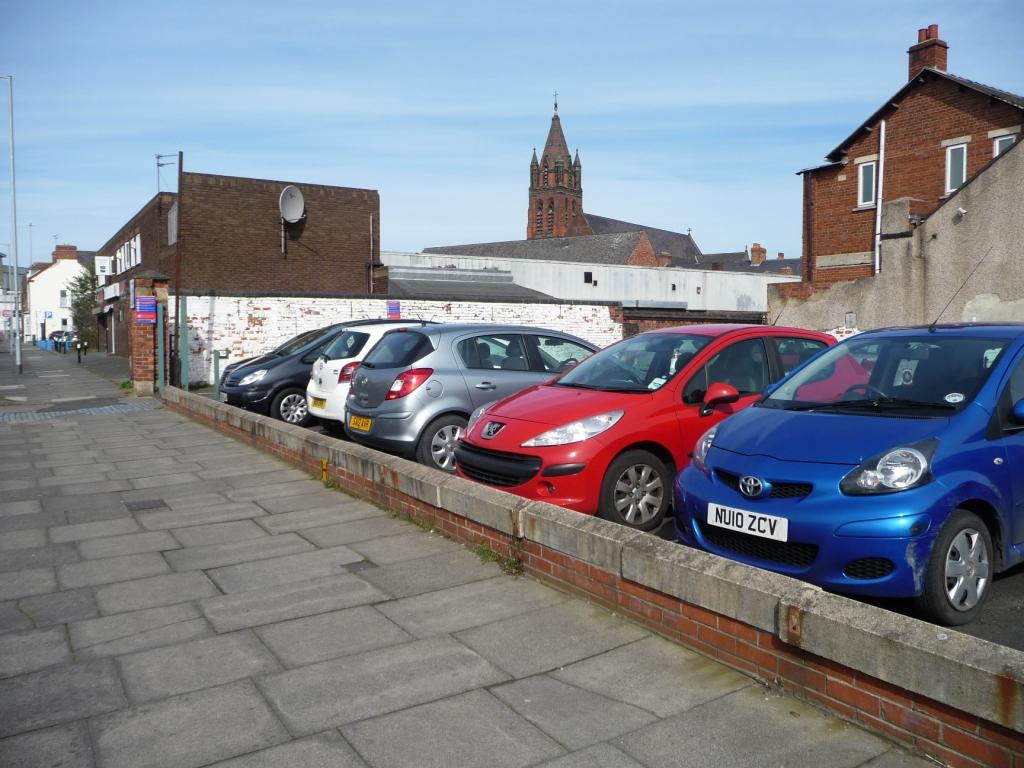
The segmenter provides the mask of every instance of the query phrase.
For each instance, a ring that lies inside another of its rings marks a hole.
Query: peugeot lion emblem
[[[745,496],[753,498],[758,496],[762,493],[763,487],[762,481],[756,477],[747,475],[741,478],[739,482],[739,489]]]
[[[482,432],[482,437],[485,439],[491,439],[500,432],[505,425],[502,423],[492,421],[486,424]]]

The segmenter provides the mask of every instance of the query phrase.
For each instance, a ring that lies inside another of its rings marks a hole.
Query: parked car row
[[[965,624],[979,614],[994,575],[1024,560],[1024,325],[939,326],[866,332],[838,344],[831,335],[793,328],[731,325],[678,327],[645,332],[596,352],[592,344],[559,331],[517,326],[360,321],[302,334],[266,356],[228,367],[220,387],[225,400],[301,424],[318,417],[326,427],[349,438],[503,490],[645,530],[659,529],[669,514],[680,542],[848,594],[914,599],[924,616],[944,624]]]

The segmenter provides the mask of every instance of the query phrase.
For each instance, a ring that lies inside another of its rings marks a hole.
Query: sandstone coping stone
[[[799,648],[861,671],[910,691],[944,702],[956,703],[957,707],[1019,732],[1024,731],[1024,654],[1012,649],[837,595],[824,592],[806,593],[779,600],[779,638]]]
[[[407,496],[423,501],[436,507],[443,507],[441,500],[441,488],[450,479],[450,475],[439,470],[399,458],[394,458],[383,468],[383,481],[386,486],[394,489]]]
[[[525,499],[454,476],[448,476],[439,489],[440,507],[468,519],[508,535],[513,535],[517,529],[518,510],[528,503]]]
[[[645,535],[631,540],[622,550],[622,577],[631,581],[772,633],[777,629],[777,607],[782,596],[794,597],[807,592],[821,592],[819,588],[789,577],[721,558],[715,555]]]
[[[521,536],[528,540],[578,559],[617,575],[622,575],[622,550],[624,545],[646,535],[620,525],[591,516],[564,509],[544,502],[530,502],[521,508]]]

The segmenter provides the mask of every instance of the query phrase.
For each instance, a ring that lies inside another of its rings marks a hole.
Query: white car
[[[363,359],[387,331],[403,327],[419,327],[430,323],[426,321],[382,321],[363,324],[348,329],[339,335],[321,354],[312,367],[306,393],[309,413],[317,418],[327,430],[340,434],[344,432],[343,427],[346,400],[349,391],[352,375]]]

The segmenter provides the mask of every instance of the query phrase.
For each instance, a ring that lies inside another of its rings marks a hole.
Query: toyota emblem
[[[482,431],[482,437],[485,439],[491,439],[498,434],[505,425],[505,424],[498,422],[492,422],[487,423]]]
[[[752,498],[759,496],[763,490],[763,482],[758,478],[750,475],[741,477],[739,484],[739,490],[746,496]]]

